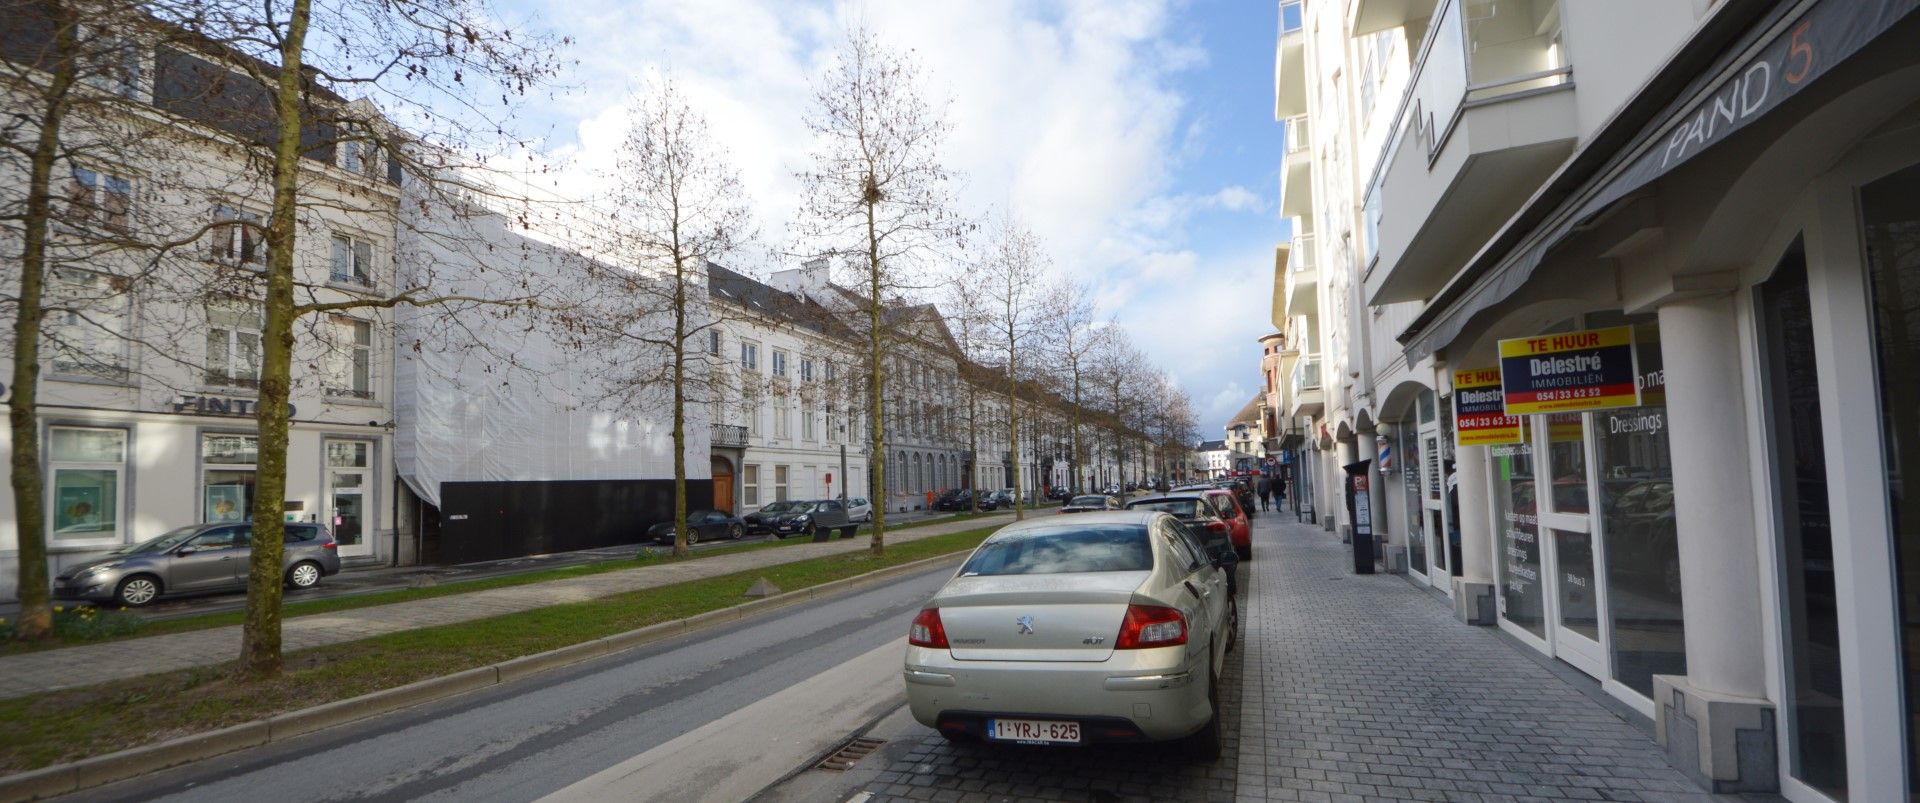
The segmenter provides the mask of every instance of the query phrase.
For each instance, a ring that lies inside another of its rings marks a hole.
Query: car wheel
[[[1208,699],[1212,713],[1207,724],[1201,729],[1187,738],[1185,747],[1189,756],[1201,762],[1212,763],[1220,758],[1222,751],[1222,742],[1220,728],[1218,682],[1218,673],[1210,666],[1208,672]]]
[[[1239,615],[1237,601],[1230,597],[1225,623],[1228,634],[1226,652],[1232,652],[1237,646],[1239,634]]]
[[[810,523],[800,534],[807,538],[811,539],[816,536],[817,530],[816,526]]]
[[[310,588],[318,584],[322,576],[322,571],[319,565],[311,562],[303,561],[292,566],[288,571],[286,576],[287,586],[296,589],[305,589]]]
[[[152,602],[162,592],[158,579],[150,575],[134,575],[123,580],[116,589],[115,598],[118,603],[129,608],[143,606]]]
[[[744,534],[743,528],[739,525],[732,525],[729,529],[729,538],[732,540],[738,540],[742,538]]]
[[[690,528],[685,534],[686,544],[690,546],[697,544],[699,541],[699,533],[697,529]]]

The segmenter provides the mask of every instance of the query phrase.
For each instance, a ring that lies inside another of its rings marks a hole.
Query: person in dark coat
[[[1272,497],[1272,486],[1269,479],[1262,474],[1257,480],[1255,486],[1255,491],[1259,497],[1262,511],[1269,510]]]

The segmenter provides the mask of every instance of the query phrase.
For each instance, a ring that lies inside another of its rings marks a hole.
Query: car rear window
[[[288,524],[285,529],[287,542],[308,541],[317,538],[319,533],[319,527],[314,525]]]
[[[1148,510],[1166,512],[1178,518],[1189,519],[1197,516],[1198,500],[1191,498],[1173,499],[1142,501],[1129,504],[1127,509],[1134,510]]]
[[[1070,506],[1104,506],[1108,497],[1097,495],[1091,495],[1089,496],[1082,496],[1073,498],[1069,503]]]
[[[1145,525],[1106,525],[1095,527],[1068,527],[1028,530],[991,538],[975,551],[961,570],[960,577],[981,576],[1129,571],[1143,571],[1152,569],[1153,559]]]

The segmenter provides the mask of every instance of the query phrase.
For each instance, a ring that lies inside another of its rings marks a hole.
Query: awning
[[[1493,307],[1524,285],[1548,252],[1579,225],[1760,118],[1868,44],[1919,7],[1920,0],[1784,0],[1774,3],[1724,3],[1613,119],[1590,139],[1399,336],[1410,365],[1452,342],[1477,314]]]

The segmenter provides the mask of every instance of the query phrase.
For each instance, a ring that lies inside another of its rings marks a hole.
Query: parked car
[[[1072,488],[1065,486],[1054,486],[1049,489],[1046,495],[1048,499],[1058,501],[1066,502],[1071,500],[1075,495]]]
[[[1113,496],[1096,494],[1075,497],[1068,501],[1061,509],[1062,514],[1100,511],[1123,510],[1124,506],[1119,499]]]
[[[788,500],[771,502],[740,518],[749,534],[772,533],[777,519],[793,511],[802,502]]]
[[[698,543],[702,540],[713,540],[721,538],[740,539],[745,533],[745,527],[741,520],[723,512],[710,510],[695,510],[688,513],[686,542],[690,545]],[[648,531],[648,539],[656,543],[671,544],[676,540],[676,530],[672,521],[653,524]]]
[[[935,500],[935,509],[945,511],[962,511],[972,509],[974,494],[970,489],[960,489],[954,494]]]
[[[850,521],[846,505],[840,500],[830,500],[797,501],[773,522],[773,533],[776,538],[783,539],[791,535],[798,535],[819,540],[825,540],[821,535],[831,536],[832,531],[839,530],[844,538],[853,538],[858,526]]]
[[[1177,492],[1142,497],[1125,502],[1127,510],[1149,510],[1169,513],[1186,526],[1205,548],[1208,555],[1216,555],[1222,552],[1234,552],[1231,540],[1231,526],[1220,514],[1217,507],[1200,492]],[[1237,581],[1229,574],[1230,586],[1237,595]]]
[[[868,499],[859,497],[845,499],[850,519],[857,523],[870,523],[873,518],[873,506]]]
[[[1228,523],[1230,540],[1241,561],[1251,560],[1250,519],[1250,509],[1243,506],[1239,498],[1230,489],[1216,488],[1203,492],[1219,511],[1222,517]]]
[[[1227,586],[1234,559],[1230,551],[1212,560],[1172,515],[1142,510],[1035,519],[1005,527],[984,541],[912,621],[904,664],[905,684],[912,716],[950,740],[1049,745],[1183,740],[1190,754],[1210,762],[1221,753],[1219,682],[1224,657],[1236,640],[1237,606]]]
[[[55,578],[53,597],[112,603],[129,607],[144,606],[163,596],[246,589],[251,551],[252,524],[227,522],[187,525],[146,541],[116,549],[102,557],[67,568]],[[282,572],[288,588],[308,589],[341,570],[336,540],[323,526],[313,523],[287,523]]]
[[[1009,489],[982,492],[977,505],[977,509],[990,511],[1013,507],[1015,503],[1013,492]]]

